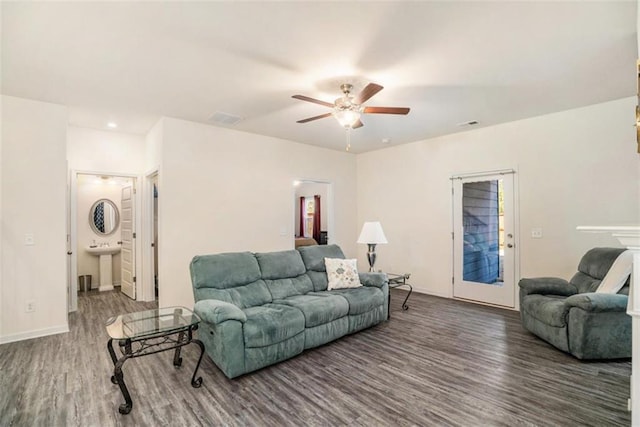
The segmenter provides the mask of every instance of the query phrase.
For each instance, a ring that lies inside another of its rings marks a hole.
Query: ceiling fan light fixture
[[[360,118],[361,114],[359,111],[351,110],[342,110],[334,112],[334,116],[341,126],[347,128],[352,128],[357,123]]]

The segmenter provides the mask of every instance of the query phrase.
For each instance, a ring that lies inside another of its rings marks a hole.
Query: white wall
[[[66,206],[66,150],[67,110],[62,106],[7,96],[1,96],[2,108],[1,201],[2,234],[0,267],[2,279],[0,314],[1,318],[0,343],[60,332],[67,331]],[[27,299],[35,301],[35,311],[30,313],[25,312]],[[35,245],[25,246],[26,233],[33,234]]]
[[[575,272],[580,257],[589,248],[600,245],[619,246],[610,236],[580,233],[575,230],[577,225],[597,225],[637,223],[640,216],[640,161],[635,151],[634,108],[636,101],[634,97],[404,145],[358,155],[358,223],[368,220],[380,220],[390,244],[378,246],[377,267],[387,271],[412,273],[412,284],[424,292],[445,296],[451,296],[452,245],[451,236],[451,193],[450,176],[457,173],[512,168],[518,169],[520,226],[520,276],[525,277],[545,275],[569,277]],[[529,238],[532,227],[543,227],[544,239],[536,240]],[[400,165],[392,169],[380,167],[389,164]],[[365,251],[360,249],[360,259],[365,260]]]
[[[162,162],[159,188],[159,258],[160,306],[177,305],[193,306],[193,298],[188,265],[194,255],[233,251],[251,251],[258,252],[294,249],[293,232],[294,212],[292,208],[293,180],[304,178],[332,182],[336,223],[334,240],[350,257],[355,255],[357,234],[356,211],[356,159],[354,155],[305,145],[268,137],[174,119],[164,118],[162,125]]]
[[[70,126],[68,127],[67,156],[70,169],[74,170],[104,172],[128,174],[138,174],[144,171],[146,160],[146,152],[145,137],[136,135],[113,131],[106,131]]]

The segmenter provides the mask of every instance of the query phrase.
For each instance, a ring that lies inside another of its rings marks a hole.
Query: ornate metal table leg
[[[117,361],[114,368],[114,376],[117,383],[125,399],[125,403],[120,405],[119,410],[120,414],[126,414],[130,413],[133,405],[132,400],[125,383],[123,377],[122,366],[126,360],[131,356],[126,353],[122,358]]]
[[[407,302],[412,292],[412,287],[410,284],[406,283],[405,285],[409,287],[409,291],[404,301],[402,307],[404,311],[408,310],[409,306],[408,307]]]
[[[107,347],[114,366],[116,365],[117,360],[115,352],[113,348],[113,339],[109,339]],[[113,384],[117,384],[117,381],[115,375],[111,375],[111,381]]]
[[[173,364],[176,368],[180,367],[182,363],[182,359],[180,355],[181,351],[181,346],[177,346],[175,350]],[[185,333],[184,332],[180,332],[178,336],[178,343],[180,343],[183,341]]]
[[[200,347],[201,353],[200,355],[196,366],[192,377],[191,384],[194,388],[198,388],[202,385],[202,381],[203,381],[202,377],[198,377],[196,380],[196,375],[202,360],[204,353],[204,345],[201,341],[197,339],[193,339],[192,342],[196,344]]]

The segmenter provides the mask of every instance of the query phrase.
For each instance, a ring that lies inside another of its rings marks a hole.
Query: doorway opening
[[[91,297],[107,291],[121,292],[132,299],[136,300],[136,262],[135,233],[137,221],[136,213],[136,191],[137,177],[133,175],[90,171],[71,171],[70,178],[69,217],[69,303],[69,312],[77,311],[79,296]]]
[[[157,301],[161,290],[160,285],[161,281],[159,265],[160,251],[160,245],[159,232],[161,219],[159,214],[161,201],[161,193],[160,176],[157,168],[146,174],[143,182],[144,186],[143,191],[143,230],[141,248],[143,280],[139,283],[139,300],[146,301]]]
[[[332,238],[333,215],[332,196],[332,187],[331,183],[321,181],[309,180],[298,180],[294,182],[294,246],[296,247],[311,245],[327,245]]]

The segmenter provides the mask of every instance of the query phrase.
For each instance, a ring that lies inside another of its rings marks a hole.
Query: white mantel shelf
[[[640,250],[640,226],[632,225],[625,226],[577,226],[578,231],[598,233],[608,233],[617,239],[621,244],[629,249]]]
[[[633,251],[633,270],[631,276],[631,280],[628,306],[626,311],[632,318],[632,368],[629,407],[632,413],[632,419],[631,426],[640,426],[640,292],[634,288],[640,285],[640,225],[626,225],[624,226],[578,226],[577,230],[582,232],[605,233],[609,233],[615,238],[624,246]]]

